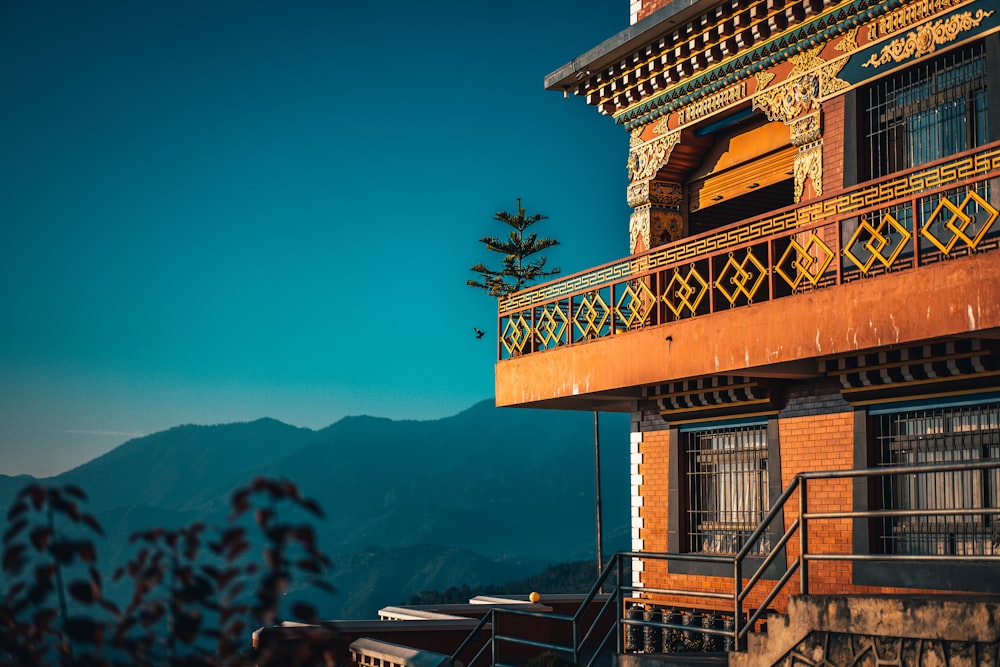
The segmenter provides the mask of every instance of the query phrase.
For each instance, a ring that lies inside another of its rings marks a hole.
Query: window
[[[717,554],[736,554],[770,509],[768,474],[768,440],[766,423],[762,424],[685,432],[685,472],[687,492],[687,521],[688,551]],[[754,554],[765,553],[769,548],[770,538],[766,533],[753,549]]]
[[[981,405],[888,413],[876,417],[875,432],[880,465],[892,467],[994,459],[1000,458],[1000,402]],[[883,507],[892,510],[941,510],[987,508],[996,507],[1000,485],[1000,471],[992,469],[919,474],[887,475],[881,481],[881,498]],[[880,531],[883,553],[921,555],[982,555],[991,553],[992,515],[942,515],[931,516],[886,518]]]
[[[981,42],[959,49],[868,86],[858,101],[865,106],[862,125],[868,151],[861,153],[870,160],[862,168],[868,178],[873,179],[983,145],[988,142],[987,69],[984,44]]]

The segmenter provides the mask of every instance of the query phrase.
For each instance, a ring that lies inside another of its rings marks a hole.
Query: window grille
[[[881,466],[899,466],[993,459],[1000,457],[1000,403],[895,413],[878,416],[876,430]],[[940,510],[996,507],[1000,485],[1000,470],[886,475],[882,481],[882,500],[884,508],[894,510]],[[905,517],[883,519],[881,540],[884,553],[922,555],[982,555],[992,553],[991,538],[993,518],[988,514],[978,515]]]
[[[867,166],[869,178],[877,178],[988,143],[987,108],[987,65],[983,41],[883,79],[867,88],[861,97],[865,106],[863,125],[870,161]]]
[[[689,551],[719,554],[736,554],[770,509],[767,467],[767,431],[766,424],[686,433],[687,527]],[[765,535],[753,549],[753,553],[764,553],[770,546]]]

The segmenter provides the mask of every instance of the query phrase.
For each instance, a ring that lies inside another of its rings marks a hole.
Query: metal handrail
[[[815,554],[808,551],[808,521],[818,519],[895,518],[910,516],[947,516],[1000,514],[1000,508],[924,510],[868,510],[829,512],[809,512],[807,486],[810,481],[851,478],[868,478],[901,474],[925,474],[1000,469],[1000,461],[978,461],[842,470],[800,472],[794,476],[738,553],[732,556],[688,553],[620,552],[609,559],[592,588],[572,616],[506,607],[492,608],[452,655],[453,664],[477,636],[490,624],[490,637],[465,667],[473,667],[488,648],[492,648],[492,665],[497,665],[497,643],[505,642],[534,646],[570,654],[574,663],[579,664],[584,651],[611,610],[616,610],[615,621],[594,649],[584,667],[590,667],[604,651],[613,632],[618,638],[617,652],[622,653],[622,639],[626,627],[647,627],[688,631],[731,639],[735,650],[744,650],[746,638],[796,573],[800,573],[800,590],[803,595],[808,594],[808,562],[821,560],[929,562],[1000,561],[1000,556],[857,554]],[[625,617],[626,593],[653,594],[733,601],[734,617],[732,630],[678,625],[674,623]],[[656,588],[626,585],[623,578],[627,563],[634,560],[713,563],[732,565],[734,574],[733,592]],[[497,634],[497,615],[543,618],[572,624],[572,645],[563,645]],[[757,541],[784,510],[797,491],[800,512],[744,583],[743,566],[748,558],[760,556],[752,552]],[[744,620],[743,604],[784,549],[797,534],[799,543],[799,555],[791,560],[761,601]],[[609,583],[615,574],[613,590],[598,610],[589,626],[583,627],[584,615]]]

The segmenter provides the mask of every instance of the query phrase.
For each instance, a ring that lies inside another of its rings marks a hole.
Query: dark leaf
[[[249,490],[244,488],[237,491],[232,495],[231,500],[232,512],[230,517],[237,517],[249,510],[250,506],[249,500],[250,492]]]
[[[304,558],[297,561],[296,566],[303,571],[315,574],[320,574],[322,570],[321,566],[313,559]]]
[[[3,535],[2,540],[4,544],[6,544],[13,540],[28,524],[28,520],[23,518],[10,525]]]
[[[164,615],[166,610],[163,604],[158,602],[153,602],[144,608],[139,615],[139,621],[144,628],[148,628],[156,624]]]
[[[274,516],[274,511],[269,508],[258,508],[255,513],[255,519],[258,526],[264,528],[269,525]]]
[[[87,563],[92,563],[96,562],[97,556],[95,547],[90,541],[82,541],[75,544],[76,545],[77,552],[82,560]]]
[[[34,624],[37,628],[42,629],[47,628],[58,615],[58,612],[54,609],[43,608],[36,611],[32,618]]]
[[[23,581],[19,581],[14,584],[7,589],[5,593],[4,601],[8,601],[17,598],[23,591],[26,587],[26,585]]]
[[[63,487],[63,491],[69,495],[74,497],[82,501],[87,501],[87,496],[83,490],[83,489],[76,485],[68,485]]]
[[[44,551],[51,536],[51,532],[47,526],[41,526],[33,529],[30,533],[30,539],[37,552]]]
[[[50,553],[56,561],[62,564],[68,564],[72,561],[77,551],[76,543],[72,541],[61,539],[52,543],[50,547]]]
[[[89,514],[81,514],[81,520],[96,533],[99,535],[104,536],[104,530],[96,519],[96,518]]]
[[[318,502],[312,499],[308,498],[302,501],[302,507],[314,515],[321,518],[325,516],[325,514]]]
[[[201,616],[197,611],[179,612],[174,619],[174,633],[180,640],[186,643],[192,643],[196,638],[201,625]]]
[[[8,522],[13,521],[14,519],[27,512],[29,506],[23,500],[15,501],[8,510],[6,517]]]
[[[323,580],[314,580],[310,582],[313,587],[319,588],[331,594],[337,593],[334,586]]]
[[[40,485],[32,484],[21,491],[21,496],[29,496],[33,507],[37,512],[43,505],[48,496],[45,490]]]
[[[66,619],[64,626],[67,634],[72,640],[90,643],[99,643],[103,640],[104,625],[88,618],[76,617],[71,617]]]
[[[89,605],[93,603],[99,594],[97,587],[90,581],[77,580],[70,583],[67,588],[72,597],[82,603]]]
[[[4,572],[19,573],[25,564],[24,554],[27,550],[26,546],[22,544],[15,544],[6,548],[3,554],[2,562],[0,566]]]
[[[81,513],[77,503],[62,498],[57,492],[53,492],[50,497],[50,504],[53,509],[71,518],[76,522],[80,520]]]

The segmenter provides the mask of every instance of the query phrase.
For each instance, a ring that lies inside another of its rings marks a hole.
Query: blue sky
[[[494,260],[476,239],[503,230],[491,217],[521,197],[528,211],[549,215],[538,230],[563,242],[546,255],[567,274],[627,255],[626,132],[578,98],[566,99],[542,87],[543,76],[628,26],[628,1],[336,2],[332,0],[89,0],[32,2],[0,1],[0,433],[0,473],[50,475],[74,467],[133,437],[187,423],[214,424],[268,417],[316,429],[352,413],[417,419],[449,416],[493,394],[496,301],[465,286],[472,263]],[[489,332],[476,341],[473,326]]]

